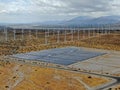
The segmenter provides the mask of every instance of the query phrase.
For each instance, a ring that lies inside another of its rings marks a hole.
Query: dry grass
[[[85,87],[75,78],[80,78],[80,80],[81,80],[89,86],[91,87],[100,85],[104,83],[109,82],[109,80],[104,78],[93,76],[81,73],[77,73],[68,71],[46,68],[41,67],[22,64],[8,63],[5,62],[3,66],[3,64],[1,60],[0,71],[0,90],[7,90],[8,88],[12,90],[86,90]],[[90,76],[91,78],[88,77]]]
[[[82,40],[82,41],[84,44],[84,46],[93,48],[97,48],[111,50],[115,50],[120,51],[120,35],[116,35],[112,34],[114,35],[110,34],[112,35],[106,35],[99,37],[89,39],[85,40]]]
[[[114,50],[120,51],[120,35],[106,35],[104,36],[98,37],[87,39],[84,40],[71,42],[61,43],[53,45],[39,45],[34,43],[33,42],[31,46],[27,47],[26,46],[18,49],[18,52],[27,52],[41,50],[53,48],[56,48],[68,46],[75,46],[82,47],[80,46],[84,47],[95,48],[101,49]]]
[[[37,51],[47,49],[56,48],[70,46],[86,47],[95,48],[101,49],[114,50],[120,51],[120,35],[115,35],[117,34],[112,35],[112,34],[110,35],[106,35],[99,37],[94,37],[89,39],[85,39],[80,41],[68,42],[63,42],[54,44],[42,45],[41,44],[43,40],[44,39],[35,39],[33,36],[31,40],[27,39],[24,41],[19,40],[15,41],[5,42],[7,43],[1,43],[0,50],[0,55],[6,54],[4,55],[16,53],[21,53],[33,51]],[[51,41],[54,41],[54,39],[51,39]]]
[[[116,85],[108,89],[111,90],[120,90],[120,84],[118,85]]]
[[[19,30],[17,35],[16,33],[16,39],[14,42],[13,36],[13,32],[9,32],[9,38],[8,42],[0,42],[0,55],[6,55],[15,53],[19,53],[33,51],[46,49],[54,47],[55,49],[55,47],[59,47],[61,44],[61,47],[67,46],[68,44],[69,43],[64,43],[65,37],[63,33],[60,34],[60,42],[62,42],[62,46],[61,43],[57,43],[57,32],[56,35],[53,35],[53,33],[50,33],[49,36],[47,36],[48,43],[51,45],[43,45],[41,44],[45,44],[45,38],[44,34],[46,33],[42,32],[38,32],[38,38],[36,38],[35,33],[36,32],[32,32],[31,36],[29,36],[29,32],[27,32],[24,34],[24,38],[22,41],[21,37],[21,33]],[[71,35],[71,34],[72,33],[68,32],[66,37],[66,41],[70,41],[72,40]],[[83,32],[80,32],[80,37],[81,39],[83,38],[87,38],[88,36],[86,32],[83,37]],[[78,37],[77,35],[79,35],[76,32],[72,35],[74,36],[73,40],[76,41],[77,41]],[[0,39],[4,37],[5,38],[3,34]],[[53,43],[56,43],[54,46]],[[4,38],[3,41],[5,41]]]
[[[63,47],[68,46],[75,46],[82,47],[80,46],[84,47],[97,48],[102,49],[115,50],[120,51],[120,35],[118,34],[102,35],[103,36],[93,37],[88,39],[88,36],[86,32],[85,36],[82,35],[82,31],[80,34],[80,39],[84,39],[83,40],[77,41],[78,35],[77,37],[77,33],[74,33],[74,41],[72,41],[71,40],[71,34],[66,35],[67,41],[71,41],[72,42],[64,42],[64,34],[60,36],[60,43],[56,43],[57,42],[57,35],[54,35],[51,33],[48,38],[47,36],[48,41],[50,44],[49,45],[43,45],[45,42],[44,37],[44,33],[39,32],[39,37],[36,39],[35,35],[31,35],[31,40],[28,34],[25,34],[24,36],[25,40],[19,40],[21,39],[14,41],[15,40],[10,40],[7,42],[1,42],[0,45],[0,55],[6,55],[16,53],[21,53],[33,51],[37,51],[46,49],[55,48]],[[22,35],[20,34],[19,33],[17,37],[19,37]],[[52,44],[51,43],[55,43],[56,44]]]

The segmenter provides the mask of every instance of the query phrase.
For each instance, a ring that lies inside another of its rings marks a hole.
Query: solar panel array
[[[105,53],[90,51],[87,50],[82,48],[74,47],[68,47],[64,48],[60,48],[45,50],[34,52],[27,53],[21,54],[19,54],[13,55],[13,57],[22,59],[27,60],[37,60],[46,62],[58,64],[65,65],[69,65],[77,62],[86,60],[90,58],[91,58],[105,54]]]

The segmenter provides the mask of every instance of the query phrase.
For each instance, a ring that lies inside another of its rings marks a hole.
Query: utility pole
[[[38,30],[36,30],[36,39],[38,39]]]
[[[31,30],[29,30],[29,37],[31,40]]]
[[[22,28],[22,41],[24,38],[23,33],[24,35],[24,30]]]
[[[66,29],[64,32],[65,33],[64,36],[65,34],[64,41],[65,43],[66,41]]]
[[[83,30],[83,40],[85,37],[85,30]]]
[[[14,29],[13,33],[14,31],[14,42],[16,39],[16,30]]]
[[[71,35],[72,33],[71,37],[71,41],[73,41],[73,37],[74,39],[73,34],[73,30],[71,30]]]
[[[45,29],[45,44],[47,44],[48,43],[47,38],[47,33]]]
[[[78,42],[80,39],[80,34],[79,36],[80,33],[78,29]]]
[[[109,25],[109,35],[111,30],[111,25]]]
[[[4,27],[5,39],[7,42],[8,40],[8,32],[6,27]]]
[[[58,29],[57,34],[57,43],[61,42],[60,41],[60,31]]]

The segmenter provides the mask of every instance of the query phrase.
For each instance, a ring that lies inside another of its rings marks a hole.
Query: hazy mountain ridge
[[[114,15],[112,16],[104,16],[95,18],[88,16],[81,16],[65,21],[48,21],[47,23],[47,21],[43,23],[40,24],[47,25],[97,25],[102,24],[100,25],[109,24],[120,24],[120,16]]]
[[[94,18],[90,17],[86,17],[86,19],[85,19],[81,17],[77,17],[78,20],[76,20],[76,18],[73,19],[66,22],[65,24],[93,24],[91,25],[100,24],[115,24],[120,22],[120,16],[106,16],[102,17]]]
[[[22,24],[25,25],[29,25],[27,26],[32,25],[34,26],[35,24],[36,26],[43,25],[99,25],[103,24],[101,25],[110,24],[115,24],[120,25],[120,16],[114,15],[112,16],[104,16],[96,18],[95,18],[88,16],[81,16],[68,20],[64,21],[66,20],[62,21],[56,21],[58,20],[54,21],[48,21],[40,22],[32,23]],[[21,24],[12,24],[15,25],[23,25]],[[2,22],[0,25],[4,25],[3,24]],[[7,26],[8,24],[9,23],[6,24]],[[5,26],[5,22],[4,24]]]

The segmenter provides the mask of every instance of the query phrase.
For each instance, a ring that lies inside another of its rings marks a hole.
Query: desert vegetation
[[[112,87],[108,88],[108,90],[120,90],[120,84],[119,84],[117,85],[116,85]]]
[[[112,34],[110,35],[105,35],[98,37],[93,38],[84,40],[81,41],[84,43],[86,44],[83,46],[88,47],[103,49],[113,50],[120,51],[120,35],[118,34]]]
[[[104,84],[110,81],[109,79],[91,75],[82,73],[78,73],[71,71],[59,70],[54,68],[50,68],[38,66],[34,66],[27,64],[22,64],[15,62],[16,63],[10,62],[8,62],[9,60],[5,61],[4,55],[9,55],[19,53],[23,53],[33,51],[38,51],[46,49],[57,48],[59,48],[69,46],[86,47],[103,49],[114,50],[120,51],[120,36],[119,34],[115,34],[103,35],[102,36],[98,35],[98,33],[93,37],[92,33],[90,33],[90,38],[88,37],[88,33],[82,34],[83,32],[80,33],[80,40],[78,40],[78,36],[76,32],[73,35],[73,37],[71,37],[71,33],[68,33],[65,40],[65,36],[61,33],[60,32],[59,43],[58,41],[58,37],[53,34],[49,34],[49,36],[47,36],[47,44],[45,44],[46,41],[44,35],[41,35],[45,33],[44,32],[41,33],[41,31],[36,39],[35,33],[30,35],[25,34],[24,36],[25,40],[19,39],[21,35],[22,34],[17,33],[16,40],[14,40],[12,39],[6,42],[1,41],[0,44],[0,82],[0,89],[3,90],[11,89],[12,90],[84,90],[88,89],[93,88],[102,84]],[[88,87],[85,86],[87,85]]]
[[[16,53],[21,53],[33,51],[37,51],[46,49],[55,48],[63,47],[67,46],[71,46],[86,47],[95,48],[102,49],[113,50],[120,51],[120,35],[118,34],[113,34],[98,36],[89,38],[88,39],[87,34],[84,36],[79,37],[82,39],[78,40],[77,41],[78,36],[76,35],[77,33],[76,34],[75,32],[73,41],[71,41],[71,35],[67,35],[66,43],[64,40],[65,40],[65,37],[63,36],[60,37],[60,40],[58,44],[57,41],[57,37],[55,36],[49,36],[48,43],[49,44],[43,44],[43,42],[45,42],[44,38],[35,38],[35,36],[31,36],[32,38],[33,39],[29,39],[29,35],[27,38],[27,35],[25,40],[11,40],[7,42],[1,42],[0,45],[0,55],[6,55]]]
[[[34,66],[26,64],[14,63],[4,63],[4,65],[3,66],[3,61],[1,62],[0,60],[0,90],[8,90],[6,89],[15,90],[86,90],[86,87],[82,84],[84,83],[89,86],[88,87],[92,88],[96,86],[98,86],[105,83],[109,82],[110,80],[106,78],[102,78],[97,76],[89,75],[81,73],[77,73],[69,71],[55,69],[44,67]],[[4,58],[3,59],[4,61]]]

